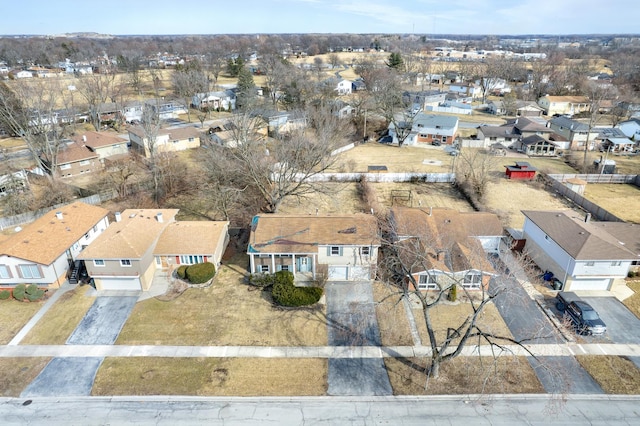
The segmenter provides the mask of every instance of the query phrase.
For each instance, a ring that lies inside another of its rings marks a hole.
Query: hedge
[[[186,277],[191,283],[196,284],[204,283],[212,279],[216,272],[215,265],[209,262],[200,263],[191,265],[186,268]]]
[[[23,301],[25,299],[26,291],[26,285],[24,284],[18,284],[13,290],[13,298],[19,301]]]
[[[31,302],[39,300],[43,298],[45,293],[45,290],[38,288],[38,286],[34,284],[31,284],[26,287],[25,293],[26,291],[26,298]]]
[[[186,275],[186,270],[189,265],[180,265],[176,270],[176,275],[181,279],[185,279]]]
[[[275,282],[273,285],[272,294],[274,301],[280,305],[290,307],[295,307],[313,305],[319,301],[323,293],[322,288],[316,287],[296,287],[294,284],[294,278],[292,273],[288,271],[280,271],[275,273]]]

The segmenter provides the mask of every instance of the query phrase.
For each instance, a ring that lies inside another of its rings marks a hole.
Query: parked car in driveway
[[[578,334],[597,335],[603,335],[606,331],[606,325],[592,306],[578,297],[574,292],[559,292],[556,297],[556,308],[562,313],[564,317],[571,321],[575,330]]]

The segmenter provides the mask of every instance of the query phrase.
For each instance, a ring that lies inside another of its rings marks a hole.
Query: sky
[[[97,1],[69,0],[30,0],[26,2],[11,0],[0,0],[0,35],[27,34],[52,35],[76,32],[93,32],[116,35],[149,34],[219,34],[336,33],[467,34],[500,34],[504,35],[539,34],[640,34],[640,1],[636,0],[358,0],[116,0]]]

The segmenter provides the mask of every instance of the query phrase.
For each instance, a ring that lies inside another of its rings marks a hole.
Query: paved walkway
[[[429,355],[431,351],[428,346],[314,346],[270,347],[248,346],[165,346],[143,345],[6,345],[0,347],[0,358],[13,357],[186,357],[233,358],[243,357],[250,358],[356,358],[421,357]],[[609,355],[635,357],[640,357],[640,344],[584,344],[569,343],[565,344],[547,344],[527,345],[527,349],[537,356]],[[463,349],[461,356],[497,356],[496,349],[489,346],[468,346]],[[504,345],[505,350],[500,356],[530,356],[525,349],[517,345]],[[455,347],[449,349],[454,352]]]

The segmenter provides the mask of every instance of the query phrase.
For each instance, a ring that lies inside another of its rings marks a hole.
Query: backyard
[[[583,196],[623,220],[640,224],[640,188],[631,184],[587,184]]]

